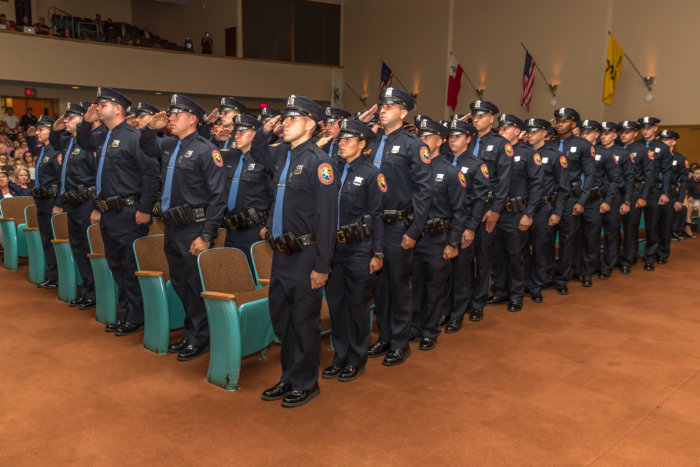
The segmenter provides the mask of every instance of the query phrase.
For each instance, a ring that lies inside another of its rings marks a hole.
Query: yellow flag
[[[611,34],[609,40],[609,44],[604,78],[603,97],[602,96],[603,102],[609,105],[612,105],[614,98],[616,85],[619,78],[625,53],[623,49]]]

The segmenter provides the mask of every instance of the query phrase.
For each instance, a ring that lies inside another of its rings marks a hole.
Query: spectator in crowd
[[[23,165],[27,167],[30,173],[30,179],[34,180],[35,176],[35,162],[34,157],[30,151],[21,147],[19,150],[23,151],[22,161],[23,159]]]
[[[9,198],[13,196],[10,190],[9,183],[9,176],[8,172],[4,171],[0,171],[0,198]],[[2,239],[0,234],[0,244]]]
[[[28,16],[24,16],[22,22],[21,26],[32,27],[32,25]]]
[[[73,35],[70,29],[71,28],[66,27],[63,32],[62,36],[66,38],[73,38]]]
[[[65,37],[63,33],[59,31],[57,26],[55,25],[53,25],[50,32],[50,35],[54,37]]]
[[[146,41],[147,40],[151,39],[151,35],[149,31],[147,26],[143,28],[143,37]]]
[[[25,115],[22,116],[20,120],[20,126],[21,126],[25,129],[35,125],[37,123],[37,119],[33,114],[33,110],[31,107],[27,107]]]
[[[690,179],[687,185],[685,204],[687,209],[686,224],[683,233],[686,237],[694,238],[692,227],[693,227],[692,216],[694,215],[700,215],[700,165],[693,163],[690,168]]]
[[[9,30],[10,26],[10,25],[7,21],[6,16],[3,12],[3,14],[0,14],[0,28]],[[4,26],[4,28],[1,27]]]
[[[34,26],[37,34],[48,35],[49,35],[49,28],[46,24],[45,22],[45,18],[41,17],[39,20]]]
[[[31,190],[34,186],[33,182],[30,178],[30,173],[27,167],[18,164],[10,176],[10,182],[9,186],[13,196],[31,196]]]
[[[9,177],[9,173],[15,168],[11,165],[11,158],[5,155],[0,155],[0,171],[4,171],[7,172]]]
[[[0,155],[3,156],[9,156],[8,149],[8,145],[2,142],[0,142]]]
[[[18,117],[13,114],[13,108],[8,106],[5,110],[5,114],[2,119],[6,124],[11,133],[16,133],[17,127],[19,121]]]
[[[189,52],[193,52],[194,50],[192,41],[190,37],[187,37],[184,42],[184,51]]]
[[[212,54],[213,43],[213,39],[211,37],[209,32],[205,32],[205,36],[201,39],[201,43],[202,53],[205,54]]]

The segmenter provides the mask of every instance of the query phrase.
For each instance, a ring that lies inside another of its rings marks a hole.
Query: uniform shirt
[[[594,187],[598,187],[606,191],[606,197],[603,201],[611,206],[618,194],[619,187],[623,186],[622,176],[618,166],[618,162],[613,151],[601,145],[594,145],[593,148],[595,154],[594,159],[595,174],[594,177]]]
[[[622,195],[622,203],[631,203],[631,196],[633,191],[634,179],[634,165],[630,156],[630,151],[618,145],[614,145],[609,149],[611,149],[618,164],[622,180],[622,185],[619,186],[619,190]]]
[[[634,166],[634,183],[645,183],[640,194],[640,199],[646,200],[656,176],[654,170],[654,155],[653,151],[649,149],[642,142],[636,141],[625,147],[630,153],[630,159]]]
[[[533,217],[544,195],[544,191],[543,181],[544,173],[542,167],[541,155],[528,146],[518,143],[513,148],[514,154],[508,198],[515,198],[520,197],[528,201],[524,214]]]
[[[486,164],[480,161],[466,149],[457,159],[456,168],[464,175],[466,182],[466,192],[465,201],[469,209],[467,209],[467,217],[464,228],[476,232],[483,216],[485,207],[485,202],[487,195],[490,190],[490,184],[487,176],[488,170]],[[448,162],[452,160],[454,164],[454,156],[451,151],[447,158]]]
[[[379,170],[385,175],[388,188],[385,198],[386,210],[404,211],[413,208],[413,221],[404,234],[415,240],[419,239],[425,225],[432,196],[430,158],[428,149],[418,137],[401,127],[386,135],[381,163]],[[377,151],[383,135],[378,133],[377,138],[370,146],[375,156],[372,160],[377,160]]]
[[[494,203],[485,209],[500,213],[507,199],[509,188],[512,168],[513,148],[506,139],[490,130],[490,131],[480,138],[473,136],[466,151],[473,156],[477,141],[479,141],[479,150],[476,156],[481,161],[487,165],[487,175],[490,182],[490,190],[494,196]]]
[[[221,150],[226,170],[226,200],[228,197],[234,176],[239,164],[243,164],[239,180],[236,203],[232,213],[242,213],[246,215],[248,210],[252,208],[259,212],[271,210],[275,184],[273,180],[274,173],[261,163],[255,161],[249,150],[244,156],[241,162],[241,151],[237,149]]]
[[[77,138],[70,135],[63,135],[53,130],[50,134],[50,141],[53,147],[63,153],[63,164],[66,164],[65,182],[64,191],[77,190],[78,185],[84,185],[86,189],[95,186],[96,175],[97,171],[97,159],[95,151],[88,151],[82,148],[78,145]],[[56,204],[63,207],[64,201],[59,197]],[[70,148],[70,153],[66,152]],[[59,179],[62,177],[59,173]]]
[[[361,216],[368,215],[372,216],[372,252],[378,253],[383,252],[383,241],[384,225],[383,221],[384,201],[384,194],[388,189],[385,177],[376,167],[362,156],[350,162],[344,185],[340,189],[338,220],[340,226],[351,224],[359,221]],[[344,159],[334,161],[336,178],[340,181],[346,164]]]
[[[545,144],[535,152],[540,155],[543,171],[542,190],[543,196],[550,196],[556,194],[556,202],[553,208],[552,214],[561,216],[569,201],[570,191],[568,167],[568,160],[565,155],[559,152],[557,148],[550,144]]]
[[[444,219],[450,219],[450,227],[447,236],[447,243],[451,244],[460,242],[467,218],[466,189],[466,177],[459,169],[450,163],[445,155],[439,155],[431,160],[431,181],[433,193],[432,199],[427,215],[431,219],[439,218]]]
[[[583,138],[572,135],[567,138],[555,140],[554,145],[558,151],[560,146],[562,147],[561,152],[566,156],[569,169],[569,186],[576,182],[580,183],[582,174],[585,177],[581,188],[581,195],[573,202],[584,205],[588,199],[590,191],[593,186],[595,168],[594,167],[594,151],[590,142]]]
[[[160,178],[157,161],[143,152],[139,144],[140,132],[123,121],[113,129],[106,150],[102,173],[100,198],[104,199],[114,196],[126,197],[139,196],[138,208],[140,212],[150,214],[157,198],[160,187]],[[84,122],[78,125],[77,136],[78,145],[84,148],[94,147],[97,154],[97,163],[98,167],[108,131],[99,128],[93,133],[90,123]]]
[[[673,157],[668,146],[664,143],[658,140],[654,140],[650,142],[649,141],[647,147],[654,152],[654,170],[657,177],[658,188],[660,188],[662,193],[667,194],[670,192],[671,182],[671,172]]]
[[[274,173],[276,187],[275,194],[276,198],[280,183],[285,184],[284,197],[284,210],[282,216],[284,234],[290,232],[297,236],[313,233],[316,239],[317,255],[313,270],[323,274],[329,274],[334,249],[337,223],[337,200],[340,174],[335,173],[327,156],[312,140],[308,140],[293,149],[287,143],[268,145],[271,136],[262,127],[257,130],[251,146],[251,153],[255,161],[261,163]],[[290,151],[290,161],[286,180],[279,180],[284,168],[288,151]],[[271,231],[274,214],[274,202],[273,209],[267,222],[267,228]]]
[[[37,187],[39,186],[48,188],[52,185],[57,185],[60,191],[61,186],[61,169],[63,160],[63,156],[62,152],[57,150],[50,144],[43,146],[37,143],[36,137],[27,136],[27,141],[30,151],[35,158],[35,167],[39,174]],[[42,148],[44,148],[44,153],[42,158],[40,159]]]
[[[672,152],[672,162],[671,179],[670,183],[672,188],[677,188],[677,192],[674,197],[671,197],[671,201],[677,201],[683,203],[686,193],[689,177],[688,179],[689,171],[689,165],[687,159],[680,152]]]

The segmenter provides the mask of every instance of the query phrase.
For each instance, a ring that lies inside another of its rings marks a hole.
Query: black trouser
[[[282,376],[280,381],[291,385],[293,390],[310,390],[317,384],[320,360],[321,345],[320,316],[323,288],[312,290],[310,277],[318,251],[316,245],[312,245],[291,256],[274,249],[271,277],[271,283],[269,287],[269,309],[274,330],[282,345],[281,352]]]
[[[259,233],[262,226],[252,226],[254,227],[239,231],[229,230],[227,229],[225,244],[226,247],[231,247],[239,249],[245,253],[251,272],[254,270],[254,264],[251,252],[251,246],[256,242],[261,240]]]
[[[58,276],[55,252],[50,241],[54,238],[51,220],[52,216],[52,210],[55,204],[55,199],[49,199],[47,200],[34,200],[37,207],[37,217],[42,247],[44,253],[46,266],[45,273],[46,280],[58,281]]]
[[[687,206],[683,205],[680,211],[674,211],[674,215],[673,226],[672,231],[678,232],[682,231],[685,227],[686,220],[687,216]]]
[[[655,190],[650,192],[644,212],[645,229],[646,239],[644,258],[645,263],[652,263],[656,262],[659,245],[659,224],[662,206],[658,204],[660,196],[659,190]]]
[[[584,211],[581,215],[581,226],[576,237],[576,242],[578,254],[575,272],[584,276],[590,276],[600,268],[600,255],[602,220],[602,216],[600,213],[601,199],[594,201],[587,201],[584,207]]]
[[[119,211],[107,211],[101,215],[100,228],[102,234],[105,251],[105,256],[111,272],[118,288],[118,319],[140,324],[144,323],[142,298],[139,283],[135,275],[137,269],[133,246],[133,241],[148,234],[149,224],[137,225],[135,221],[136,206],[128,206]]]
[[[525,267],[522,252],[527,239],[527,232],[518,230],[519,223],[524,213],[515,213],[504,211],[500,217],[496,229],[493,296],[497,298],[514,300],[523,298],[525,283]]]
[[[349,245],[343,244],[336,244],[330,277],[325,289],[330,314],[332,331],[332,340],[335,351],[333,365],[340,367],[351,366],[360,367],[366,364],[371,331],[369,305],[375,277],[369,273],[369,264],[372,258],[371,238],[367,238],[362,243]]]
[[[93,273],[87,254],[90,252],[87,230],[90,225],[90,216],[94,206],[90,200],[87,200],[78,205],[73,205],[65,202],[64,211],[67,213],[68,219],[69,241],[82,281],[80,288],[80,295],[85,299],[95,300],[95,289]]]
[[[576,201],[572,200],[567,203],[558,226],[559,237],[558,256],[558,262],[555,274],[554,282],[557,287],[565,286],[567,282],[571,277],[574,272],[575,262],[575,246],[576,236],[581,226],[581,215],[574,216],[572,213],[575,202]]]
[[[202,288],[197,261],[197,257],[192,255],[189,251],[192,243],[201,233],[202,228],[201,224],[193,223],[183,226],[170,226],[166,225],[164,233],[164,250],[168,263],[170,274],[170,280],[174,290],[182,302],[185,312],[185,336],[191,345],[202,347],[207,345],[209,341],[209,328],[205,305],[201,296]]]
[[[451,268],[451,262],[443,258],[443,253],[447,240],[447,233],[432,236],[426,234],[418,241],[414,250],[413,267],[411,278],[411,285],[413,293],[411,334],[416,337],[425,337],[436,338],[440,333],[440,318],[445,306],[446,287]]]
[[[549,226],[549,219],[553,211],[553,207],[551,203],[546,203],[537,210],[533,218],[533,222],[527,233],[528,238],[524,245],[523,254],[525,266],[525,277],[526,285],[531,293],[540,293],[542,289],[551,283],[553,279],[554,261],[554,247],[555,233],[554,228]]]
[[[475,273],[474,252],[474,240],[467,248],[459,248],[459,255],[451,261],[452,265],[447,287],[447,297],[443,314],[451,321],[461,322],[469,309],[472,293],[472,284],[474,280]]]
[[[408,346],[411,320],[412,292],[410,281],[414,249],[405,250],[400,246],[406,227],[402,220],[395,224],[385,224],[384,233],[384,252],[385,256],[383,268],[377,274],[377,279],[374,291],[375,308],[379,326],[379,341],[390,344],[392,349],[398,349]]]
[[[606,273],[610,273],[614,267],[616,267],[620,261],[620,243],[621,221],[620,207],[622,203],[622,199],[617,195],[612,203],[610,211],[602,214],[602,222],[604,233],[604,247],[600,271]]]
[[[639,256],[639,247],[638,243],[639,237],[639,228],[642,209],[635,207],[636,203],[639,198],[640,192],[635,190],[631,198],[630,211],[621,218],[624,234],[622,253],[620,259],[621,266],[629,268],[636,264]]]
[[[670,256],[671,242],[674,219],[676,212],[673,208],[674,201],[672,200],[665,205],[659,207],[659,243],[657,251],[657,259],[666,259]]]
[[[490,233],[486,233],[486,222],[481,222],[475,234],[474,247],[474,254],[476,262],[476,272],[472,286],[472,291],[471,310],[482,310],[488,298],[491,275],[491,270],[494,258],[494,250],[496,235],[496,228]]]

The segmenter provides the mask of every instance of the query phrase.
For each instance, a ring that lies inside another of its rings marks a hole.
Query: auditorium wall
[[[129,23],[132,21],[131,5],[131,0],[92,0],[88,1],[82,0],[31,0],[33,19],[36,23],[41,16],[48,20],[48,11],[50,7],[57,7],[69,13],[74,16],[88,18],[95,18],[95,14],[101,14],[101,19],[106,20],[111,17],[113,21],[123,21]]]

